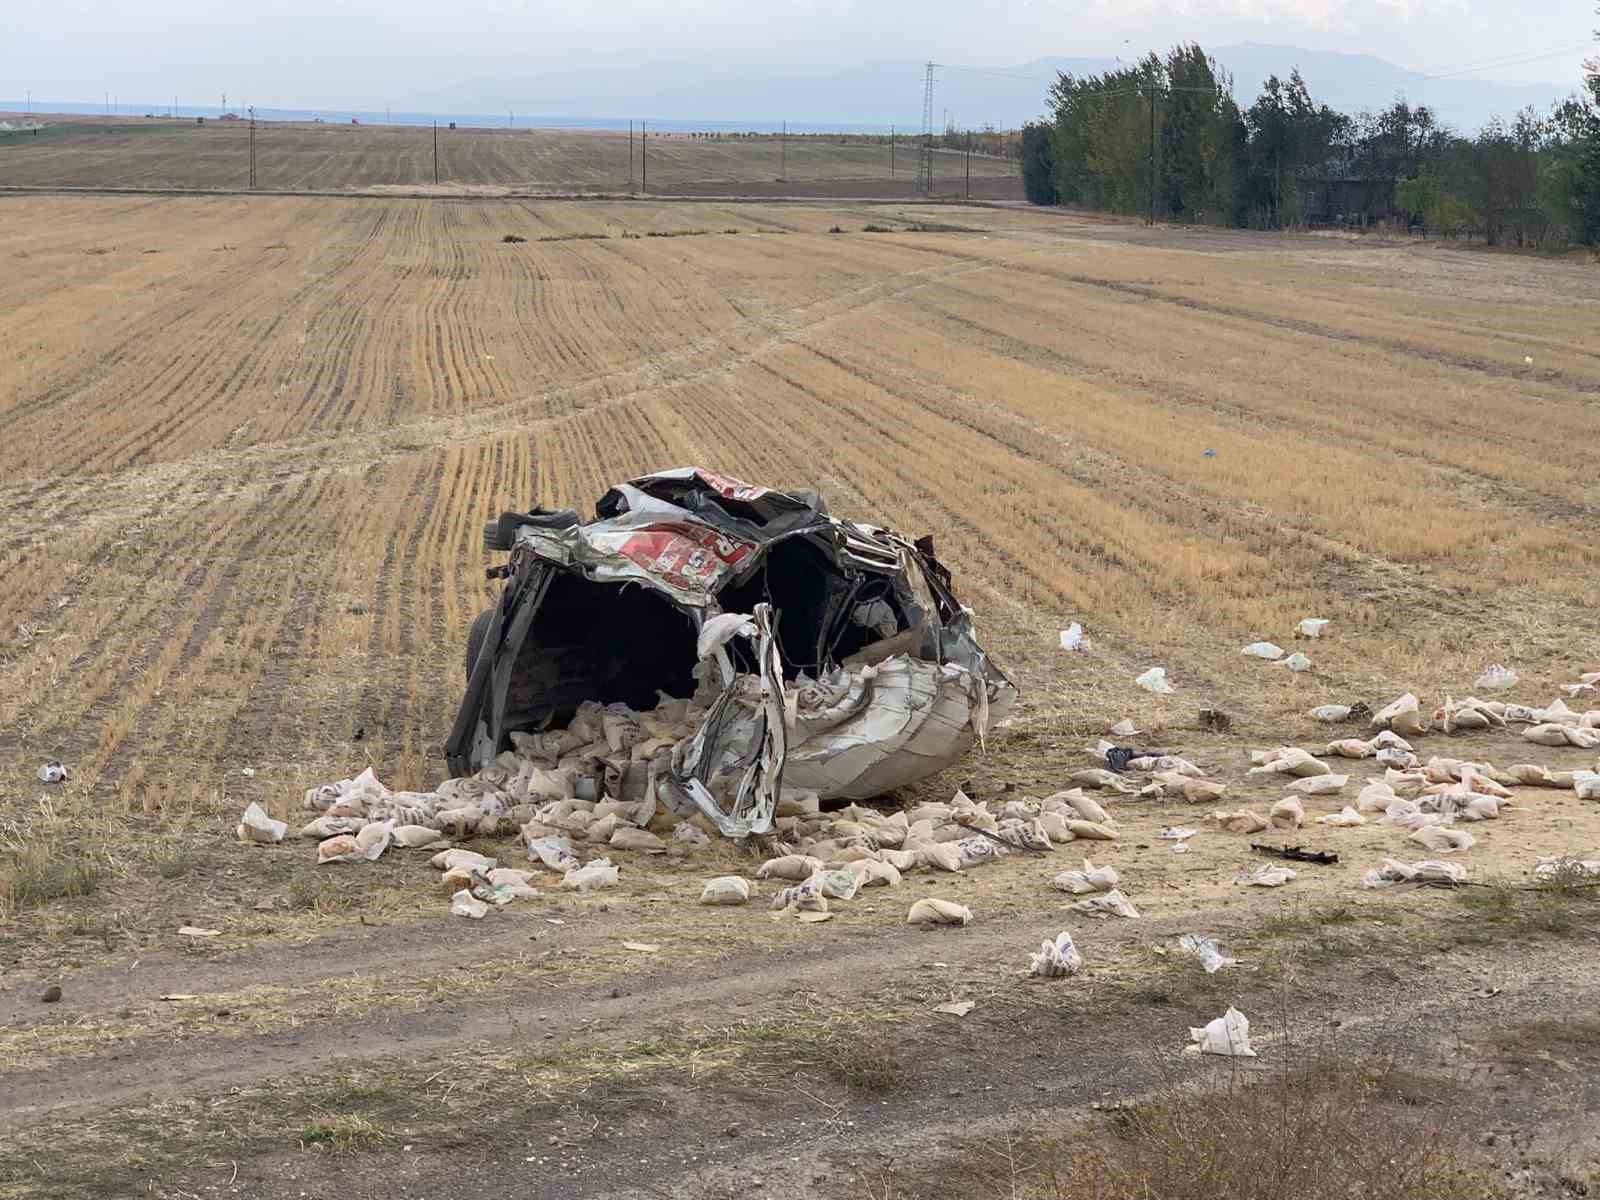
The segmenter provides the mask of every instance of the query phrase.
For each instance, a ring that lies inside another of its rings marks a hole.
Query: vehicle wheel
[[[477,616],[468,631],[465,664],[465,676],[470,681],[477,660],[485,640],[494,615],[492,610],[486,610]]]

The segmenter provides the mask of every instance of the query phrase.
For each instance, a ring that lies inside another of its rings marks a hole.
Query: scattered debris
[[[1468,850],[1475,842],[1474,836],[1465,831],[1448,828],[1441,825],[1425,825],[1415,829],[1408,835],[1407,840],[1433,852],[1440,853],[1452,853]]]
[[[455,892],[451,897],[450,910],[452,914],[476,920],[482,919],[489,912],[489,905],[471,895],[471,891],[464,889]]]
[[[657,944],[653,944],[628,941],[623,943],[623,948],[630,951],[644,953],[655,953],[660,951],[661,947]]]
[[[1335,865],[1340,861],[1337,852],[1325,850],[1317,851],[1307,850],[1297,845],[1282,847],[1263,844],[1251,843],[1250,848],[1256,852],[1289,861],[1322,865]]]
[[[197,994],[179,993],[171,993],[158,996],[157,999],[162,1002],[176,1002],[189,1001],[198,999]]]
[[[933,1011],[940,1014],[951,1015],[960,1018],[965,1016],[976,1007],[975,1001],[967,1000],[948,1002],[935,1006]]]
[[[1363,879],[1363,888],[1382,888],[1392,886],[1397,883],[1413,883],[1458,884],[1466,881],[1466,870],[1460,863],[1438,860],[1427,860],[1409,864],[1386,858],[1381,867],[1369,869]]]
[[[1130,737],[1139,735],[1142,731],[1138,729],[1131,719],[1123,718],[1109,728],[1108,735],[1115,737]]]
[[[734,876],[725,876],[711,879],[704,884],[700,898],[701,905],[722,906],[732,906],[745,904],[750,898],[751,890],[748,881]]]
[[[1354,710],[1352,706],[1336,704],[1325,704],[1312,709],[1307,715],[1315,720],[1326,723],[1339,723],[1351,718]]]
[[[1265,641],[1260,641],[1243,646],[1241,654],[1270,661],[1274,661],[1284,658],[1285,652],[1283,648],[1273,643]]]
[[[1115,916],[1126,918],[1139,918],[1139,912],[1118,889],[1113,889],[1073,903],[1069,907],[1073,911],[1096,917]]]
[[[505,244],[518,244],[525,243],[527,239],[523,236],[513,233],[507,233],[502,237],[501,242]]]
[[[1279,887],[1297,878],[1297,873],[1291,868],[1262,865],[1252,869],[1241,870],[1235,881],[1248,886]]]
[[[48,986],[40,996],[40,1002],[48,1004],[60,1002],[63,994],[62,989],[59,984],[53,984]]]
[[[1222,710],[1211,707],[1199,709],[1198,716],[1198,723],[1202,729],[1210,732],[1225,733],[1231,729],[1232,722],[1230,716]]]
[[[1474,686],[1479,689],[1488,690],[1502,690],[1514,686],[1519,680],[1517,673],[1499,664],[1491,664],[1475,681]]]
[[[1198,958],[1207,974],[1213,974],[1225,965],[1237,965],[1238,960],[1223,956],[1218,945],[1214,939],[1191,933],[1181,935],[1177,944],[1179,949]]]
[[[1228,832],[1245,834],[1249,834],[1263,831],[1270,827],[1268,819],[1251,810],[1241,809],[1233,812],[1219,811],[1211,813],[1210,818]]]
[[[1322,631],[1331,623],[1330,619],[1309,617],[1301,620],[1296,627],[1296,631],[1299,635],[1307,638],[1316,639],[1320,638]]]
[[[1191,1041],[1200,1053],[1234,1057],[1257,1057],[1249,1041],[1249,1021],[1241,1012],[1230,1006],[1223,1016],[1212,1021],[1202,1028],[1191,1027],[1189,1033]]]
[[[1365,824],[1365,817],[1353,807],[1345,805],[1338,814],[1328,814],[1320,816],[1316,819],[1318,823],[1336,827],[1352,827]]]
[[[1276,664],[1285,668],[1294,673],[1303,673],[1309,671],[1312,667],[1312,661],[1302,653],[1296,652]]]
[[[967,907],[954,902],[928,897],[916,901],[910,908],[906,923],[910,925],[970,925],[974,916]]]
[[[1572,857],[1558,856],[1541,858],[1537,861],[1534,871],[1535,877],[1543,882],[1565,878],[1600,878],[1600,860],[1580,860]]]
[[[1408,692],[1374,714],[1370,723],[1376,729],[1389,729],[1406,737],[1425,734],[1428,728],[1421,715],[1419,703],[1414,694]]]
[[[1297,797],[1290,796],[1275,802],[1269,810],[1269,820],[1274,828],[1282,830],[1292,830],[1301,828],[1305,822],[1305,814],[1303,806]]]
[[[41,783],[50,784],[56,784],[68,780],[71,776],[70,770],[57,760],[51,760],[39,768],[36,774]]]
[[[1056,978],[1074,975],[1082,968],[1083,960],[1069,932],[1063,931],[1058,934],[1053,942],[1043,942],[1039,952],[1030,956],[1030,974],[1046,978]]]
[[[287,823],[271,819],[259,803],[252,802],[245,809],[235,834],[241,842],[260,844],[273,844],[283,841],[287,833]]]
[[[221,930],[207,929],[190,925],[179,926],[178,935],[193,938],[208,938],[220,936]]]
[[[1063,651],[1085,653],[1091,648],[1089,641],[1084,634],[1081,624],[1074,622],[1065,630],[1060,632],[1060,647]]]
[[[1135,683],[1142,688],[1152,693],[1164,695],[1172,694],[1176,691],[1167,678],[1165,667],[1156,666],[1151,668],[1136,678]]]
[[[1168,827],[1159,831],[1157,836],[1161,839],[1183,841],[1196,835],[1197,830],[1184,827]]]
[[[1096,868],[1089,859],[1084,859],[1082,869],[1063,871],[1052,880],[1051,885],[1055,890],[1076,894],[1085,894],[1099,892],[1109,892],[1119,884],[1119,876],[1113,867],[1107,866]]]

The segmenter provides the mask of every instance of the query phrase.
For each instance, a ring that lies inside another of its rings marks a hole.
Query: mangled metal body
[[[485,534],[491,546],[511,553],[505,592],[484,621],[479,648],[469,660],[468,690],[446,750],[457,775],[483,767],[510,745],[510,735],[560,728],[585,700],[647,712],[672,698],[705,715],[690,737],[621,773],[617,785],[681,813],[701,811],[729,837],[768,831],[781,790],[813,791],[821,798],[863,799],[926,777],[959,759],[1011,707],[1016,689],[976,643],[970,613],[958,603],[931,544],[828,515],[818,497],[754,487],[701,469],[681,468],[637,479],[606,492],[588,523],[571,513],[504,514]]]

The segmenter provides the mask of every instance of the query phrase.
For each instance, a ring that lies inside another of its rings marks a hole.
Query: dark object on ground
[[[1213,732],[1228,732],[1231,728],[1231,717],[1221,710],[1213,708],[1202,708],[1197,715],[1201,729]]]
[[[59,985],[53,984],[45,989],[40,998],[42,1003],[54,1003],[59,1002],[62,998],[62,990]]]
[[[1108,768],[1114,772],[1120,773],[1125,770],[1129,761],[1135,758],[1144,756],[1147,752],[1130,747],[1114,747],[1106,752],[1106,760]]]
[[[1333,865],[1338,863],[1339,857],[1337,853],[1332,851],[1310,851],[1298,846],[1280,847],[1251,843],[1251,849],[1266,855],[1297,862],[1325,865]]]
[[[1350,707],[1351,711],[1348,720],[1367,720],[1373,715],[1373,711],[1369,705],[1362,701],[1356,701]]]
[[[511,244],[524,243],[527,239],[522,236],[508,233],[501,239],[502,243]]]

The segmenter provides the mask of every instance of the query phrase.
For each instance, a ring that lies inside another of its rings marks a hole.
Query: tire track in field
[[[919,315],[985,347],[989,351],[1010,360],[1076,377],[1105,379],[1130,392],[1147,395],[1158,403],[1167,398],[1183,406],[1226,414],[1242,426],[1273,430],[1288,440],[1316,441],[1299,416],[1230,400],[1216,393],[1202,391],[1169,379],[1153,389],[1149,378],[1017,337],[984,322],[935,306],[919,310]],[[1542,519],[1552,518],[1591,527],[1600,522],[1600,505],[1591,505],[1566,495],[1542,492],[1488,471],[1429,458],[1424,469],[1446,477],[1446,481],[1461,485],[1469,481],[1488,487],[1504,499],[1509,507]],[[1049,315],[1033,306],[1013,301],[1013,307],[1040,320]],[[953,291],[981,304],[989,298],[957,288]],[[1392,454],[1397,471],[1409,465],[1403,454]],[[1337,431],[1326,427],[1322,432],[1337,436]]]
[[[867,282],[805,305],[740,320],[719,333],[661,353],[502,404],[445,416],[431,415],[390,428],[310,433],[235,449],[208,449],[185,459],[144,464],[118,473],[109,488],[142,501],[152,488],[167,488],[168,508],[200,501],[216,493],[218,480],[270,475],[280,483],[334,463],[342,471],[355,471],[414,452],[405,447],[421,445],[436,449],[563,422],[595,410],[618,408],[685,384],[725,377],[741,367],[808,338],[862,310],[970,272],[1004,269],[1010,258],[938,264]],[[129,511],[110,497],[84,514],[80,527],[90,529],[124,520]],[[30,484],[0,485],[0,505],[13,504],[17,489]],[[1043,247],[1022,251],[1023,256],[1047,252]]]
[[[1330,341],[1368,344],[1403,357],[1447,365],[1471,372],[1519,382],[1527,380],[1528,371],[1510,365],[1455,352],[1418,346],[1405,340],[1351,332],[1299,318],[1270,315],[1235,306],[1209,302],[1165,291],[1155,286],[1019,265],[1013,269],[1068,283],[1136,297],[1140,299],[1268,327],[1286,329]],[[1534,376],[1584,395],[1600,395],[1600,380],[1581,378],[1556,369],[1545,368]]]

